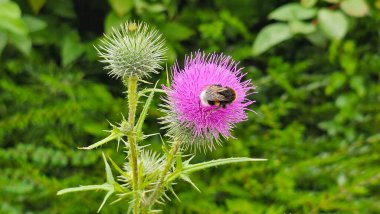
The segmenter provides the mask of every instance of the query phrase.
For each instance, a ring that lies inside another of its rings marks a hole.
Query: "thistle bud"
[[[118,29],[113,29],[111,35],[105,35],[105,38],[101,40],[101,45],[97,48],[98,54],[102,59],[101,62],[106,63],[105,69],[110,71],[107,73],[111,76],[118,78],[123,78],[127,76],[136,76],[139,78],[143,78],[150,77],[150,73],[158,73],[158,70],[163,68],[160,65],[164,58],[164,53],[166,49],[164,47],[164,41],[161,34],[155,29],[144,23],[130,22],[123,23]]]

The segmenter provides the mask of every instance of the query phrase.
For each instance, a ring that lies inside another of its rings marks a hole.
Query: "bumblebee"
[[[223,87],[223,86],[219,84],[215,84],[207,87],[201,92],[200,96],[201,104],[204,106],[215,106],[219,107],[226,108],[227,105],[232,103],[236,98],[236,91],[229,87]]]

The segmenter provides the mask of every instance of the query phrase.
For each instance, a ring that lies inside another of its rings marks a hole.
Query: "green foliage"
[[[338,1],[300,1],[303,6],[317,9],[317,14],[312,19],[273,23],[267,21],[268,14],[282,6],[278,1],[225,0],[211,1],[138,1],[123,15],[111,5],[106,1],[4,1],[0,2],[0,24],[0,49],[2,53],[0,60],[0,184],[0,213],[95,213],[106,192],[72,194],[56,197],[56,191],[71,186],[105,183],[104,170],[100,152],[76,150],[108,135],[100,131],[109,128],[105,117],[112,123],[120,121],[120,113],[127,114],[120,82],[106,76],[97,60],[93,46],[105,31],[131,17],[152,23],[167,37],[169,66],[178,58],[182,59],[185,53],[200,49],[208,51],[223,51],[240,61],[248,73],[246,78],[252,78],[259,93],[251,95],[257,102],[250,107],[257,113],[251,113],[248,121],[239,125],[234,134],[238,138],[224,145],[223,149],[193,159],[193,163],[224,157],[248,156],[267,158],[267,162],[253,165],[249,163],[217,168],[194,173],[191,181],[197,185],[201,193],[190,187],[187,182],[179,182],[173,188],[181,201],[173,200],[163,209],[165,213],[230,213],[379,213],[380,183],[378,167],[380,143],[379,70],[380,64],[378,27],[380,23],[379,1],[366,1],[367,6],[361,7],[363,1],[343,1],[333,12],[340,11],[348,22],[347,33],[337,41],[329,41],[321,25],[317,24],[314,33],[296,26],[301,22],[310,26],[323,10],[330,10]],[[267,50],[265,55],[252,57],[252,44],[259,39],[259,32],[272,24],[282,24],[300,29],[287,41]],[[145,134],[156,133],[160,128],[155,124],[161,113],[156,109],[160,100],[154,98],[146,120]],[[102,208],[102,213],[120,213],[126,204],[117,203]],[[110,149],[104,152],[110,155],[117,164],[124,160]],[[159,147],[160,136],[149,137],[151,147]],[[166,76],[163,72],[159,86],[165,82]],[[116,148],[116,142],[106,147]],[[358,10],[352,13],[353,3]],[[329,24],[337,25],[334,18]],[[312,44],[305,42],[303,34]]]
[[[273,20],[286,22],[287,23],[276,24],[272,24],[265,27],[260,31],[253,45],[253,54],[258,55],[263,53],[274,46],[299,34],[304,35],[314,44],[318,46],[324,46],[324,42],[319,41],[323,38],[326,38],[333,41],[342,40],[348,32],[349,22],[347,15],[353,17],[362,17],[368,15],[369,9],[367,3],[363,0],[351,0],[325,1],[334,5],[319,4],[317,5],[318,0],[302,0],[298,3],[288,3],[276,9],[269,14],[268,18]]]

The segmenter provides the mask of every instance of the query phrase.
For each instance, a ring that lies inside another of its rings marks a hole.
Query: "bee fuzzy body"
[[[226,106],[232,103],[236,98],[236,91],[229,87],[223,87],[222,85],[216,84],[215,85],[211,85],[207,87],[201,92],[200,96],[201,104],[204,106],[215,106],[219,107],[226,108]]]

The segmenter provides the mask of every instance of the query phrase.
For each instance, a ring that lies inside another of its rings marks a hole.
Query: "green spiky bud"
[[[106,63],[105,69],[109,70],[108,74],[117,78],[123,78],[127,76],[136,76],[140,78],[150,77],[150,73],[158,73],[158,70],[163,68],[160,65],[164,58],[165,49],[164,46],[164,41],[161,34],[155,29],[144,23],[138,23],[131,21],[129,21],[112,31],[111,35],[105,35],[105,38],[101,41],[101,45],[97,48],[98,54],[102,59],[101,62]]]

